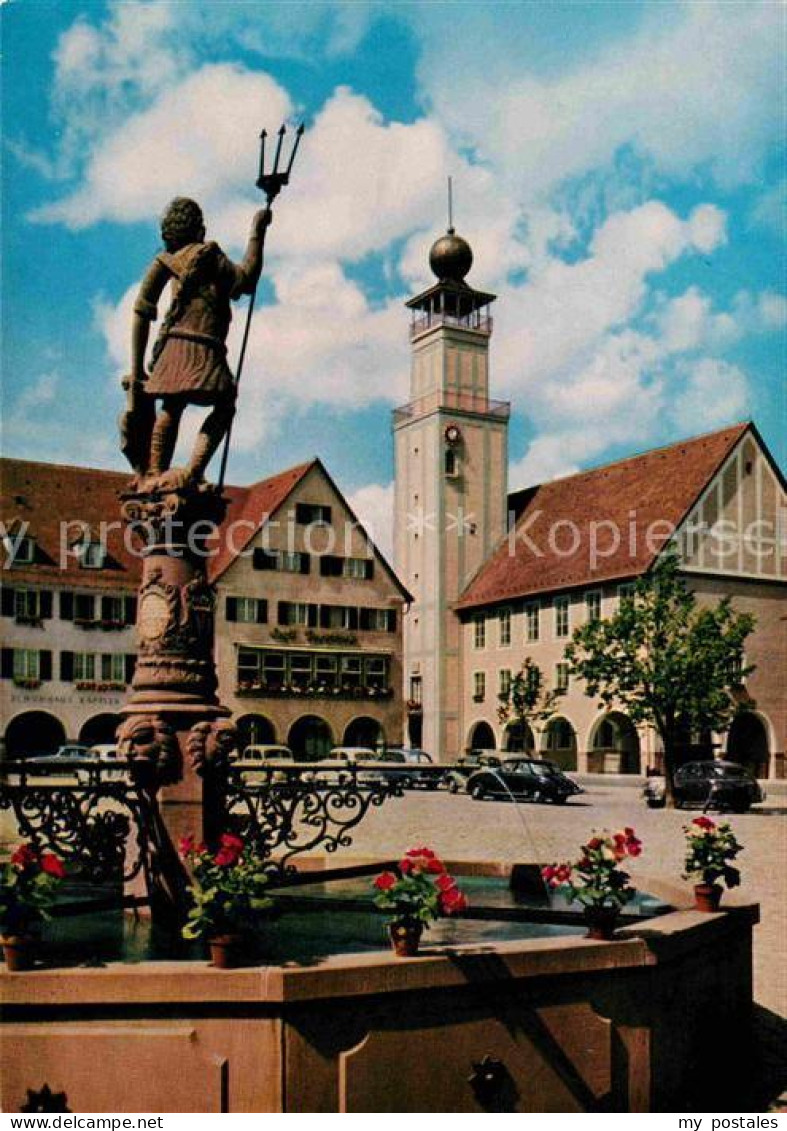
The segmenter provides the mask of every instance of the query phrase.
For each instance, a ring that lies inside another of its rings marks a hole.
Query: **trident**
[[[272,171],[265,173],[265,149],[267,132],[264,128],[260,135],[260,149],[259,172],[256,185],[265,195],[268,208],[289,181],[295,158],[305,128],[302,122],[295,132],[295,140],[286,169],[279,169],[279,165],[286,128],[283,123],[277,134],[277,142]],[[234,383],[236,391],[239,385],[242,372],[256,297],[257,283],[250,296],[242,341]],[[232,427],[232,421],[226,435],[222,457],[218,484],[219,490],[223,487],[228,458]]]

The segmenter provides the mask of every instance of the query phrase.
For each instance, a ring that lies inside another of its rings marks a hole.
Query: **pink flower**
[[[374,881],[374,887],[381,891],[388,891],[398,882],[395,874],[389,871],[386,871],[379,875]]]
[[[242,839],[232,834],[223,834],[220,839],[220,848],[214,859],[215,864],[224,867],[234,866],[238,861],[243,853],[244,843]]]
[[[441,907],[444,913],[448,915],[455,914],[467,908],[467,900],[463,893],[454,885],[441,893],[440,898]]]
[[[435,882],[437,888],[441,891],[445,892],[456,886],[456,880],[447,873],[444,872],[440,874]]]
[[[716,828],[715,822],[709,818],[704,816],[696,818],[691,823],[705,830],[710,830]]]
[[[61,860],[53,854],[49,853],[42,854],[40,863],[42,871],[59,879],[65,878],[65,869]]]

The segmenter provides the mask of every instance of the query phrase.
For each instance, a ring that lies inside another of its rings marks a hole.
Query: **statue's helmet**
[[[171,201],[161,218],[161,234],[168,251],[175,251],[184,246],[204,239],[205,231],[204,217],[200,207],[193,199],[178,197]]]

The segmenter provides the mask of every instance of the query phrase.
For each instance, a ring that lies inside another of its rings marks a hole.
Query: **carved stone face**
[[[225,766],[233,750],[237,748],[239,739],[237,729],[229,722],[201,722],[192,727],[187,742],[188,753],[194,768],[200,774],[207,768],[219,768]]]
[[[132,777],[148,786],[170,784],[179,780],[181,767],[180,751],[175,733],[170,725],[158,716],[135,716],[125,721],[118,730],[118,747],[121,757],[127,758],[131,764]]]

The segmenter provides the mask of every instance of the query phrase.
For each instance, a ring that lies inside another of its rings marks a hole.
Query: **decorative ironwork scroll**
[[[144,803],[134,785],[126,779],[123,769],[94,763],[88,767],[83,763],[73,764],[65,760],[55,769],[36,766],[33,761],[5,764],[0,789],[0,811],[12,811],[21,837],[42,849],[55,853],[68,865],[71,872],[89,882],[131,881],[144,869],[147,850],[147,820],[143,818]],[[57,773],[58,781],[47,781],[47,775]],[[64,777],[76,777],[71,783],[63,782]]]
[[[342,768],[324,768],[310,764],[291,764],[248,769],[231,765],[224,778],[225,827],[251,840],[262,857],[283,873],[294,871],[293,857],[313,850],[331,854],[353,842],[350,833],[373,808],[378,808],[389,798],[403,796],[404,786],[398,776],[376,774],[352,765]]]

